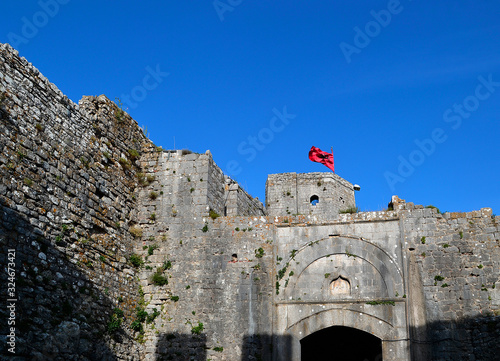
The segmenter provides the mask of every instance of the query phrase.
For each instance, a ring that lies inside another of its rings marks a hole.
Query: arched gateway
[[[357,360],[361,361],[376,360],[409,360],[406,302],[403,296],[405,292],[402,268],[394,256],[389,251],[391,244],[381,247],[382,241],[370,241],[360,237],[332,235],[316,240],[310,241],[295,249],[288,251],[290,255],[284,262],[285,266],[278,275],[280,286],[277,305],[277,326],[283,336],[283,344],[278,343],[276,349],[277,360],[297,361],[312,360]]]
[[[300,341],[301,347],[301,361],[329,361],[333,360],[340,361],[355,361],[359,360],[368,361],[382,361],[382,344],[380,339],[369,333],[352,328],[340,326],[333,326],[313,333]]]

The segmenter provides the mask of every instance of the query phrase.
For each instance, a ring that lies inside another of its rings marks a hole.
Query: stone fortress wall
[[[208,151],[204,154],[158,148],[143,135],[136,122],[105,97],[85,97],[75,105],[12,48],[0,45],[0,173],[0,224],[1,265],[7,265],[7,249],[16,249],[17,294],[16,347],[18,359],[61,360],[301,360],[301,339],[332,326],[343,326],[373,334],[381,340],[383,360],[496,360],[500,350],[500,284],[500,217],[494,217],[490,209],[464,213],[442,213],[393,197],[387,211],[338,214],[339,210],[355,207],[353,185],[333,173],[287,174],[270,175],[266,185],[266,208],[222,172]],[[1,357],[14,359],[2,341]],[[1,335],[8,335],[7,324],[1,323]],[[318,196],[319,203],[311,205],[312,196]],[[6,319],[7,310],[1,307],[2,319]]]
[[[2,273],[2,284],[6,286],[7,249],[15,249],[17,303],[16,316],[17,339],[16,353],[38,359],[70,360],[82,358],[93,359],[97,353],[104,359],[135,359],[141,346],[134,341],[132,333],[124,328],[116,337],[105,342],[104,337],[114,307],[121,308],[129,318],[138,299],[136,270],[126,261],[134,246],[134,239],[128,231],[129,224],[134,222],[131,212],[137,207],[132,195],[137,183],[135,174],[136,156],[147,141],[134,120],[125,114],[117,113],[117,107],[104,97],[84,97],[77,105],[67,98],[34,67],[4,43],[0,48],[0,218],[0,237]],[[1,306],[2,334],[6,334],[6,308]],[[2,352],[8,355],[6,344],[2,342]]]

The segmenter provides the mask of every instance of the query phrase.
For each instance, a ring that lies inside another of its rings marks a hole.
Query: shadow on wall
[[[224,347],[215,347],[211,349],[206,349],[207,339],[206,334],[196,335],[191,335],[175,333],[168,334],[163,334],[159,337],[156,349],[156,360],[167,361],[167,360],[186,361],[205,361],[219,353],[224,356]],[[280,337],[268,335],[246,335],[243,340],[241,361],[271,361],[273,353],[273,341],[278,339],[283,351],[289,354],[291,349],[290,337]]]
[[[166,360],[193,361],[206,361],[208,357],[206,347],[207,339],[205,334],[195,335],[197,334],[192,335],[176,333],[170,333],[166,334],[162,334],[158,339],[158,342],[156,348],[156,360],[162,361]],[[223,352],[223,349],[219,350],[213,352]]]
[[[110,298],[99,290],[78,267],[74,265],[36,229],[32,227],[25,216],[10,208],[0,193],[0,262],[3,266],[1,277],[4,296],[7,291],[8,277],[9,249],[15,250],[15,282],[14,293],[8,297],[17,300],[9,303],[9,310],[3,301],[0,310],[0,334],[2,338],[0,355],[15,357],[19,360],[117,360],[115,353],[108,345],[110,340],[107,330],[114,304]],[[115,342],[132,345],[131,338],[120,327],[114,335]],[[127,353],[134,354],[131,346]],[[11,329],[15,327],[14,338]],[[10,325],[8,321],[16,322]]]
[[[472,318],[466,318],[455,321],[439,321],[430,323],[420,328],[410,327],[410,331],[412,336],[411,347],[412,361],[440,360],[445,361],[459,361],[482,360],[500,361],[500,316],[490,315]]]
[[[273,360],[273,348],[275,345],[280,347],[279,354],[289,355],[291,352],[291,347],[292,345],[290,336],[276,336],[265,334],[258,334],[256,335],[246,335],[244,338],[242,348],[242,361],[269,361]]]
[[[443,361],[500,360],[500,317],[488,316],[484,317],[470,318],[455,322],[435,322],[427,325],[425,330],[412,328],[413,336],[417,331],[420,336],[424,335],[429,341],[413,338],[411,343],[412,353],[411,361],[418,361],[438,360]],[[374,347],[368,358],[363,355],[361,359],[355,351],[365,350],[367,346],[363,339],[356,338],[346,343],[345,337],[325,337],[325,328],[301,340],[302,352],[312,344],[314,348],[314,354],[302,354],[300,360],[330,360],[334,353],[337,361],[372,361],[383,361],[379,346]],[[157,347],[158,360],[185,360],[206,361],[213,354],[224,350],[206,350],[206,335],[165,334],[160,337]],[[246,335],[242,341],[242,352],[241,361],[288,361],[292,360],[293,341],[291,337],[265,334]],[[352,330],[354,336],[358,331]]]

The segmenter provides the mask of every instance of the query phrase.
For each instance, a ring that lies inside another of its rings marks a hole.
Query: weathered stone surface
[[[2,346],[2,358],[25,360],[300,360],[300,339],[335,325],[366,331],[381,340],[383,360],[493,360],[498,358],[500,298],[500,220],[488,207],[474,212],[440,214],[437,210],[416,205],[393,196],[388,211],[338,214],[342,210],[356,211],[353,186],[333,173],[273,174],[266,183],[266,208],[221,171],[209,153],[157,149],[143,134],[137,123],[104,96],[84,98],[75,105],[30,64],[7,45],[0,45],[0,264],[8,265],[8,249],[15,249],[16,289],[16,356]],[[6,322],[0,326],[2,341],[9,332]],[[8,319],[7,308],[0,308],[1,320]],[[343,347],[333,342],[325,347]],[[319,203],[310,204],[316,195]],[[1,277],[7,285],[7,273]]]

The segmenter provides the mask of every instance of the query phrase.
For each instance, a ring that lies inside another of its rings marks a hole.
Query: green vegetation
[[[214,347],[213,350],[217,352],[223,352],[223,347]]]
[[[124,314],[122,310],[118,308],[114,308],[113,312],[108,323],[107,328],[108,333],[111,334],[115,333],[120,327],[123,319],[124,318]]]
[[[138,158],[140,157],[138,156],[140,156],[138,151],[134,149],[128,149],[128,153],[131,159],[134,160]]]
[[[326,280],[331,274],[329,273],[325,273],[324,276]]]
[[[152,323],[155,319],[156,317],[160,315],[160,312],[155,308],[153,308],[153,312],[152,314],[148,314],[146,318],[146,323],[148,324]]]
[[[130,327],[133,331],[141,333],[145,332],[144,331],[142,324],[139,320],[138,321],[137,319],[132,322]]]
[[[123,168],[128,170],[129,169],[131,168],[131,164],[130,163],[127,159],[123,158],[120,158],[118,162],[119,162],[119,163]]]
[[[204,232],[204,233],[208,231],[208,223],[205,223],[204,227],[202,228],[202,232]]]
[[[156,219],[156,214],[155,213],[151,213],[149,218],[151,221],[155,221]]]
[[[434,278],[435,281],[443,281],[444,279],[445,278],[439,275],[436,275]]]
[[[137,268],[141,267],[144,263],[144,262],[141,256],[136,254],[132,254],[129,258],[129,262],[135,267]]]
[[[220,215],[211,209],[209,211],[209,215],[212,220],[214,220],[219,217],[220,217]]]
[[[154,251],[155,250],[159,248],[157,244],[153,244],[155,245],[150,245],[148,248],[147,246],[148,250],[148,254],[149,256],[153,255]]]
[[[264,256],[265,252],[263,248],[261,247],[255,250],[255,257],[258,258],[262,258]]]
[[[461,239],[463,239],[463,232],[461,231],[459,232],[460,238]]]
[[[144,322],[146,319],[148,315],[148,314],[142,307],[138,306],[137,308],[136,306],[136,320],[138,320],[140,322]]]
[[[435,209],[439,214],[441,213],[439,209],[439,208],[436,207],[432,205],[429,205],[424,208]]]
[[[132,226],[129,230],[129,231],[135,238],[139,238],[142,237],[143,232],[140,226]]]
[[[395,302],[393,301],[387,300],[383,300],[385,301],[372,301],[366,302],[366,304],[373,305],[390,305],[395,306]]]
[[[179,301],[179,296],[172,295],[170,298],[171,300],[175,302]]]
[[[117,123],[122,123],[125,113],[123,109],[123,104],[120,98],[116,97],[115,100],[116,105],[117,105],[115,110],[114,113],[115,119],[119,122]]]
[[[158,197],[158,193],[157,193],[153,191],[152,190],[149,194],[149,198],[152,200],[154,200]]]
[[[198,321],[198,325],[192,327],[191,332],[193,334],[200,335],[203,330],[204,330],[204,326],[203,323],[199,322]]]
[[[424,244],[426,243],[426,238],[424,235],[421,239],[421,243]]]
[[[352,206],[342,210],[339,210],[339,214],[351,214],[358,213],[360,211],[358,207],[354,206]]]
[[[358,257],[357,255],[350,253],[347,249],[345,252],[348,257],[352,257],[354,258]]]
[[[443,243],[443,248],[447,248],[451,246],[450,245],[446,243],[444,245]]]
[[[482,269],[483,267],[482,263],[481,265],[480,263],[478,266],[479,269]]]
[[[147,186],[149,185],[155,180],[155,176],[153,175],[149,175],[145,176],[144,173],[139,172],[139,173],[136,174],[136,176],[140,185],[143,186]]]
[[[152,275],[151,280],[154,285],[159,286],[163,286],[168,284],[168,279],[167,277],[163,275],[164,269],[163,267],[158,267],[155,273]]]

